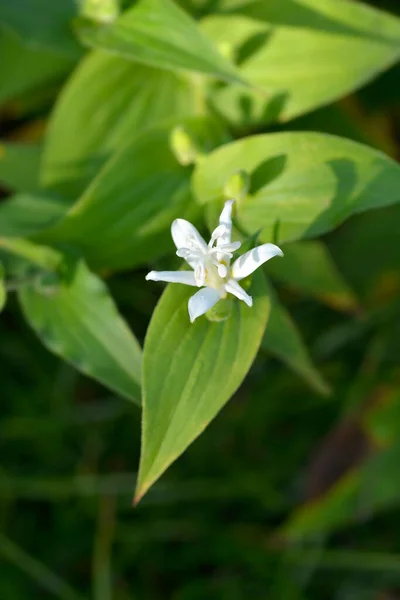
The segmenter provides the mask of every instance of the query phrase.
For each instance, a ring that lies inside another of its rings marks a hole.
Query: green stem
[[[94,600],[112,600],[112,567],[111,563],[112,547],[114,538],[115,522],[115,498],[108,496],[100,497],[97,530],[95,540],[93,558],[93,596]]]

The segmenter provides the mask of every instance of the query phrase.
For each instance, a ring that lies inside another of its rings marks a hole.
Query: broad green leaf
[[[232,173],[244,168],[251,177],[250,193],[237,207],[237,219],[242,229],[252,235],[261,229],[260,237],[263,241],[280,243],[314,237],[335,228],[352,215],[376,208],[394,204],[400,201],[400,166],[380,152],[348,140],[318,133],[279,133],[253,136],[224,146],[214,151],[197,164],[193,179],[193,188],[199,202],[206,203],[220,200],[225,183]]]
[[[140,0],[113,23],[104,24],[83,20],[78,30],[79,36],[84,43],[131,60],[164,69],[195,71],[231,81],[241,82],[235,68],[222,56],[187,13],[171,0]]]
[[[223,115],[236,124],[247,125],[278,119],[284,121],[336,99],[359,87],[396,62],[400,56],[400,20],[393,16],[358,3],[345,0],[270,0],[264,2],[256,1],[244,3],[227,15],[217,15],[207,18],[202,25],[203,31],[218,45],[225,47],[236,60],[241,76],[260,91],[232,86],[216,88],[212,95],[212,103]]]
[[[25,318],[48,349],[74,366],[80,371],[96,379],[111,389],[140,404],[140,384],[141,352],[138,342],[118,312],[117,308],[104,283],[87,269],[83,262],[79,262],[66,269],[62,276],[52,275],[44,275],[38,279],[37,284],[22,288],[19,294],[20,301]]]
[[[41,147],[37,144],[29,144],[2,142],[0,144],[0,184],[5,187],[14,191],[23,192],[34,192],[38,191],[39,185],[39,171],[41,155]]]
[[[235,300],[230,318],[222,322],[212,322],[202,316],[192,325],[189,320],[187,302],[195,290],[179,285],[169,285],[160,300],[154,313],[146,336],[143,363],[143,415],[142,448],[139,476],[136,493],[136,502],[206,427],[241,384],[257,353],[267,322],[270,306],[262,273],[256,272],[250,292],[253,296],[254,304],[252,309]]]
[[[4,268],[2,264],[0,262],[0,312],[3,310],[6,302],[7,296],[6,288],[4,282],[5,275],[4,272]]]
[[[10,199],[0,204],[0,235],[4,237],[28,237],[36,234],[60,220],[65,213],[65,208],[58,202],[44,196],[39,196],[27,194],[18,194]]]
[[[283,245],[283,249],[285,257],[285,261],[270,261],[266,267],[270,275],[295,290],[301,293],[313,296],[338,310],[349,311],[356,311],[358,307],[357,299],[352,291],[339,272],[327,248],[321,241],[313,240]]]
[[[191,203],[189,181],[191,170],[179,164],[170,147],[171,125],[148,130],[114,155],[95,179],[77,203],[72,207],[63,221],[41,237],[42,242],[66,242],[79,248],[91,265],[97,268],[127,268],[144,263],[161,255],[171,247],[170,227],[173,220],[186,215]],[[199,129],[212,145],[214,137],[218,137],[218,130],[212,122],[204,121],[192,122],[194,133]]]
[[[29,0],[0,0],[0,26],[6,27],[19,37],[25,44],[35,48],[42,48],[49,49],[54,53],[79,56],[80,50],[72,31],[71,23],[77,12],[76,2],[72,0],[35,0],[34,4]]]
[[[306,346],[303,341],[300,333],[295,323],[288,312],[280,302],[271,286],[268,286],[268,293],[271,304],[271,310],[266,329],[261,344],[261,348],[265,351],[277,357],[302,378],[316,391],[321,394],[325,394],[329,393],[329,387],[317,370],[312,361]]]
[[[21,95],[49,84],[57,83],[65,76],[75,63],[75,57],[54,53],[46,48],[37,47],[30,47],[11,30],[3,29],[0,22],[0,60],[4,66],[0,71],[0,103],[15,99]]]
[[[167,118],[183,118],[192,114],[195,103],[195,90],[188,80],[177,74],[130,62],[122,58],[96,51],[89,54],[81,63],[63,90],[50,120],[44,151],[41,179],[44,186],[59,189],[74,199],[78,197],[112,153],[132,140],[145,129]]]

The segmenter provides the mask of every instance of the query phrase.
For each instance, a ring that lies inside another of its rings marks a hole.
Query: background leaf
[[[74,0],[39,0],[35,0],[34,11],[30,0],[14,0],[10,2],[6,0],[0,0],[0,26],[8,28],[24,42],[33,48],[40,48],[49,49],[55,53],[75,56],[79,56],[80,52],[79,47],[73,35],[71,25],[72,19],[76,16],[77,8]]]
[[[0,204],[0,235],[6,237],[29,237],[47,228],[62,217],[66,211],[63,205],[51,198],[29,194],[18,194]]]
[[[3,28],[0,22],[0,60],[7,64],[7,68],[0,71],[0,103],[16,99],[22,94],[42,88],[47,85],[58,84],[75,64],[76,57],[55,53],[45,48],[30,47],[13,32]]]
[[[275,264],[273,260],[265,266],[270,275],[294,290],[304,294],[313,296],[337,310],[350,311],[357,311],[358,305],[356,297],[339,272],[326,246],[319,240],[297,242],[283,245],[285,260]]]
[[[3,265],[0,263],[0,312],[3,310],[6,302],[7,296],[7,294],[4,281],[5,276],[4,269]]]
[[[370,213],[366,213],[353,218],[341,228],[333,240],[332,236],[328,240],[330,250],[341,270],[360,296],[366,306],[371,307],[384,304],[398,297],[400,290],[400,249],[397,244],[399,233],[400,205],[395,205]]]
[[[241,227],[251,235],[262,228],[260,235],[261,241],[279,243],[317,236],[336,227],[354,214],[400,202],[400,166],[380,152],[342,138],[316,133],[277,133],[254,136],[229,144],[212,152],[197,165],[193,179],[193,188],[199,203],[206,203],[220,200],[225,182],[236,170],[245,169],[251,177],[250,193],[237,207],[237,219]]]
[[[259,91],[231,86],[215,89],[212,95],[212,105],[225,117],[236,124],[247,125],[279,119],[285,121],[293,117],[334,100],[361,86],[381,71],[386,69],[399,60],[400,19],[359,3],[341,0],[270,0],[266,2],[248,2],[233,8],[232,14],[209,16],[202,25],[203,29],[215,43],[228,48],[240,66],[239,73]]]
[[[170,227],[174,218],[186,216],[191,207],[189,180],[191,169],[180,165],[171,150],[170,139],[173,124],[151,129],[139,136],[113,156],[77,203],[70,210],[62,222],[39,238],[48,242],[67,242],[77,247],[92,266],[104,268],[129,268],[161,256],[171,245]],[[201,130],[203,138],[212,146],[225,135],[214,123],[201,120],[192,122],[194,132]]]
[[[44,275],[35,286],[27,286],[20,290],[19,297],[24,316],[46,346],[53,352],[72,364],[80,371],[98,380],[108,387],[139,404],[140,400],[140,383],[141,353],[139,345],[126,323],[118,313],[117,309],[103,282],[86,268],[83,262],[69,266],[62,279],[58,280],[56,275]]]
[[[254,304],[251,309],[235,300],[231,317],[223,322],[211,322],[205,317],[200,318],[192,325],[188,319],[187,302],[194,290],[179,285],[168,286],[154,312],[145,341],[143,369],[143,424],[141,462],[136,494],[138,501],[166,469],[191,443],[206,427],[241,384],[255,357],[267,322],[270,306],[262,273],[255,273],[250,293],[254,296]]]
[[[41,156],[41,147],[37,144],[28,144],[4,142],[0,144],[0,182],[2,186],[18,192],[37,192],[39,187],[39,168]]]
[[[400,494],[398,478],[394,475],[397,468],[400,449],[398,443],[391,447],[380,451],[357,470],[348,473],[341,478],[329,493],[317,500],[298,509],[282,530],[291,539],[312,536],[320,532],[325,534],[341,529],[353,521],[362,520],[366,516],[391,506],[398,501]],[[386,485],[381,485],[384,480]]]
[[[195,97],[194,86],[183,76],[131,62],[120,57],[107,55],[103,52],[96,51],[89,54],[81,63],[63,90],[51,118],[44,151],[41,179],[44,186],[57,189],[73,200],[78,197],[114,151],[126,145],[145,129],[155,125],[160,121],[175,117],[183,119],[193,112]]]
[[[265,351],[281,360],[290,368],[307,382],[316,391],[321,394],[325,395],[329,393],[329,386],[324,380],[313,363],[306,346],[296,325],[289,313],[280,302],[272,287],[268,284],[268,296],[271,303],[271,310],[266,329],[261,344],[261,348]]]
[[[140,0],[112,24],[101,24],[83,20],[78,33],[84,43],[138,62],[165,69],[180,69],[198,72],[233,81],[241,81],[233,66],[215,49],[210,41],[203,35],[189,15],[171,0]]]

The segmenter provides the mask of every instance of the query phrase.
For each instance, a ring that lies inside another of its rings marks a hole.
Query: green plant
[[[136,503],[209,424],[246,379],[254,403],[261,385],[272,411],[285,395],[286,370],[281,384],[264,376],[266,359],[275,356],[309,385],[312,406],[331,402],[341,384],[350,391],[343,418],[353,420],[368,439],[369,456],[314,505],[297,508],[282,524],[281,535],[291,541],[328,533],[353,519],[362,489],[377,477],[376,490],[359,510],[374,511],[398,499],[398,485],[379,485],[384,473],[390,483],[398,451],[398,373],[386,360],[395,341],[398,305],[400,255],[395,248],[399,223],[400,183],[397,140],[374,120],[399,100],[399,84],[385,84],[385,78],[399,73],[400,18],[384,11],[348,0],[272,0],[199,2],[164,0],[140,0],[119,5],[112,1],[40,0],[33,9],[26,0],[0,1],[0,52],[8,58],[0,78],[0,101],[4,108],[4,133],[0,151],[0,180],[6,196],[0,205],[0,309],[7,309],[8,298],[15,292],[25,320],[52,353],[132,403],[124,410],[142,412],[142,450],[136,495]],[[170,283],[158,300],[159,284],[145,281],[182,280],[205,289],[219,303],[188,313],[187,302],[195,290]],[[209,247],[192,228],[174,247],[170,228],[179,218],[194,224],[207,240],[214,231]],[[359,364],[346,355],[347,345],[366,342],[369,350]],[[238,273],[237,252],[239,244],[253,266]],[[344,357],[337,370],[349,376],[342,381],[330,359],[340,352]],[[382,387],[385,403],[365,401]],[[316,323],[306,310],[322,304]],[[124,301],[129,296],[129,319],[122,316]],[[263,263],[282,249],[284,257]],[[183,257],[195,271],[182,270]],[[307,554],[287,560],[307,562]],[[45,119],[45,128],[31,126]],[[226,222],[227,205],[234,211]],[[349,382],[359,368],[353,388]],[[311,351],[302,337],[312,341]]]

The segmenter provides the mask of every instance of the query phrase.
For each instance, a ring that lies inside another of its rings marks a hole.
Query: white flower
[[[152,271],[146,276],[146,280],[161,281],[179,283],[203,288],[198,291],[189,299],[188,308],[191,322],[208,311],[221,299],[226,298],[228,292],[252,307],[252,297],[248,295],[238,282],[252,273],[260,266],[274,256],[283,256],[282,250],[274,244],[267,243],[257,247],[239,257],[231,267],[230,262],[234,252],[241,246],[241,242],[231,242],[232,221],[231,216],[233,200],[229,200],[225,204],[219,219],[219,225],[213,232],[209,243],[207,244],[194,226],[189,222],[183,219],[177,219],[172,223],[171,230],[172,237],[177,249],[177,255],[185,259],[188,264],[192,267],[193,271]]]

